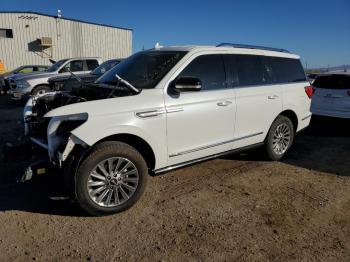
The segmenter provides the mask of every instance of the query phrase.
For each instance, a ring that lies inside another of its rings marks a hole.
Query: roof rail
[[[216,46],[217,47],[226,47],[241,48],[254,49],[258,49],[272,51],[288,53],[291,53],[288,50],[284,49],[275,48],[262,46],[249,45],[243,44],[223,43],[221,43]]]

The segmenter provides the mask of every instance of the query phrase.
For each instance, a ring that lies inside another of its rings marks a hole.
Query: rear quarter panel
[[[283,111],[290,110],[297,114],[298,122],[298,127],[296,131],[299,131],[309,125],[311,118],[311,114],[310,110],[311,104],[311,99],[307,95],[305,91],[305,86],[310,86],[309,82],[305,81],[305,82],[285,84],[283,86]]]

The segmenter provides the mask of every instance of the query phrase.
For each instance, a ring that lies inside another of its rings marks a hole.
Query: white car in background
[[[319,115],[324,116],[342,118],[350,118],[350,72],[328,72],[330,73],[325,73],[318,76],[313,83],[314,90],[314,94],[312,100],[311,108],[311,112],[315,115]]]

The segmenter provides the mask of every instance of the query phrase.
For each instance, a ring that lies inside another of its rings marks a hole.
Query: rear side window
[[[334,75],[318,76],[312,85],[318,88],[335,89],[350,89],[350,75],[338,75],[336,74]]]
[[[37,71],[42,72],[47,70],[49,68],[45,67],[39,67],[38,66]]]
[[[98,61],[96,60],[86,60],[88,70],[91,71],[89,70],[93,70],[99,66]]]
[[[264,85],[273,83],[271,76],[262,60],[261,56],[251,55],[234,55],[236,62],[236,71],[238,79],[238,86],[245,86]]]
[[[306,81],[306,77],[302,66],[300,60],[296,59],[285,58],[275,57],[268,57],[266,60],[268,61],[271,68],[273,72],[276,84],[277,83],[283,83],[302,82]]]
[[[180,73],[179,77],[194,77],[200,79],[202,83],[202,90],[214,90],[221,89],[226,87],[226,77],[223,60],[221,55],[204,55],[196,58]]]

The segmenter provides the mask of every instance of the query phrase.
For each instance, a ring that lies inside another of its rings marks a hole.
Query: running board
[[[222,156],[230,154],[244,151],[256,148],[261,146],[265,144],[262,142],[260,143],[259,143],[243,147],[223,152],[197,159],[188,161],[174,165],[166,167],[151,171],[151,176],[156,176],[172,171],[185,167],[209,160]]]

